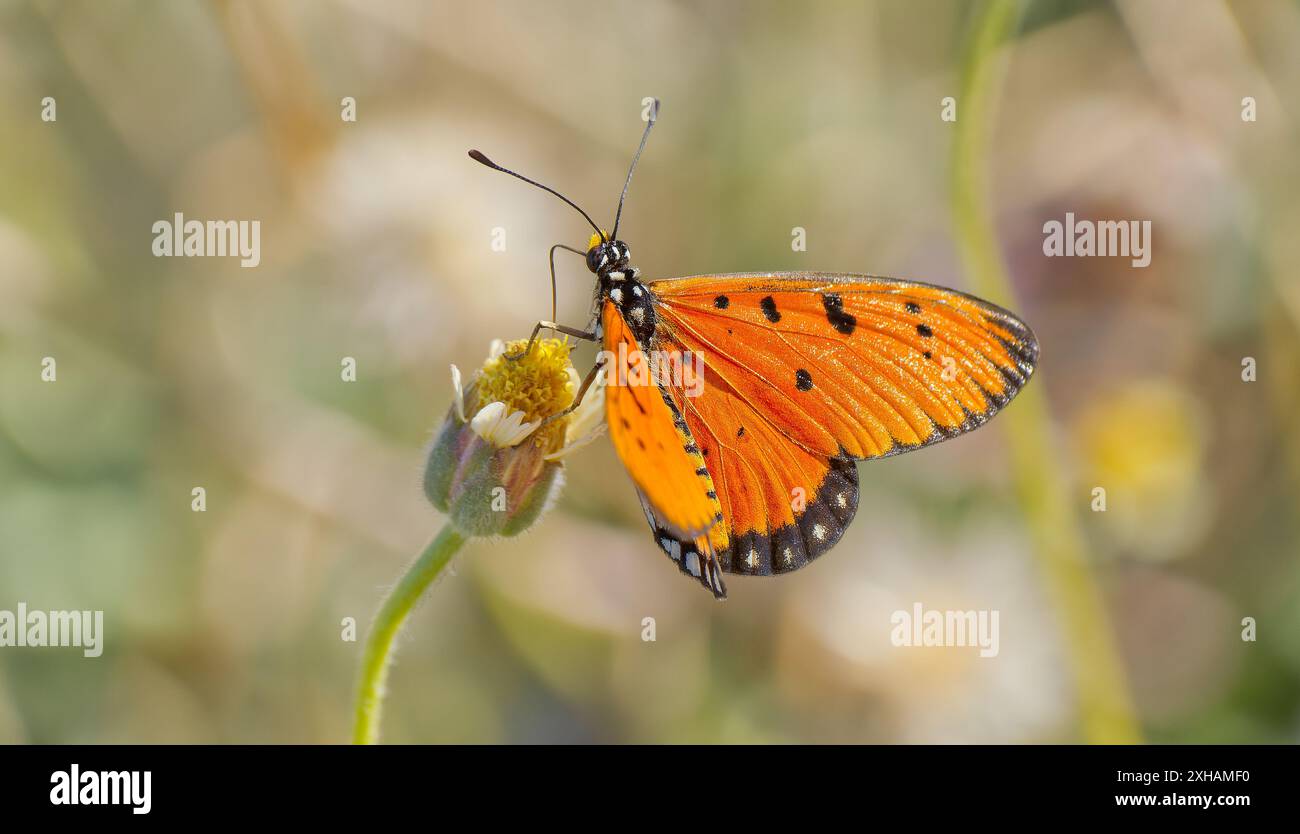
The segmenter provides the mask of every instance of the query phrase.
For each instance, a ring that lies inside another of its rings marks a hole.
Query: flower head
[[[453,365],[451,371],[455,400],[429,453],[424,479],[426,496],[464,532],[474,535],[514,535],[532,524],[557,495],[562,481],[562,457],[593,440],[603,428],[603,386],[598,378],[576,408],[569,412],[581,382],[569,359],[570,345],[562,339],[544,339],[533,342],[492,343],[487,360],[467,388],[459,369]]]

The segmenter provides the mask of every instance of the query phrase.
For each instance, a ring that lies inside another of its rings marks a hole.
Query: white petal
[[[524,412],[516,411],[508,416],[497,431],[497,446],[511,447],[517,445],[525,439],[540,425],[540,421],[524,422]]]
[[[482,438],[498,448],[511,447],[517,445],[526,438],[540,425],[540,421],[524,422],[525,414],[521,411],[507,413],[506,404],[498,401],[483,407],[471,422],[471,428]]]
[[[496,433],[498,438],[503,440],[513,437],[525,420],[522,412],[515,411],[508,414],[500,423]]]
[[[504,402],[496,401],[486,405],[474,416],[471,422],[471,427],[474,432],[486,440],[492,443],[494,433],[505,416],[506,408]]]
[[[505,351],[505,343],[500,339],[495,339],[490,343],[488,360],[494,359],[502,355]]]
[[[464,400],[462,384],[462,376],[456,364],[450,366],[455,399],[454,403],[457,415],[462,422],[465,422]]]

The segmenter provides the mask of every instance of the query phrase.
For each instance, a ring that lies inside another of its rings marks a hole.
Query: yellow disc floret
[[[537,339],[526,356],[513,360],[506,357],[525,351],[527,340],[512,341],[506,344],[504,354],[488,360],[483,367],[477,383],[480,405],[498,401],[503,402],[510,411],[522,411],[527,422],[542,420],[567,408],[572,403],[577,388],[570,373],[570,343],[561,339]],[[539,445],[550,446],[564,438],[565,421],[558,419],[537,433]]]

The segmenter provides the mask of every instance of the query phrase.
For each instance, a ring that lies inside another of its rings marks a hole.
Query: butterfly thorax
[[[587,254],[588,267],[598,278],[597,290],[598,302],[607,299],[614,304],[641,346],[647,349],[656,331],[657,317],[651,292],[639,279],[639,270],[629,264],[629,248],[624,242],[617,240],[605,240],[594,236]]]
[[[599,291],[601,298],[607,298],[616,307],[643,349],[649,346],[655,333],[657,325],[657,316],[649,289],[639,280],[636,268],[628,267],[599,277]]]

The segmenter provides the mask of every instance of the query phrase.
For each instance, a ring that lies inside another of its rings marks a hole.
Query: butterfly
[[[854,274],[794,272],[719,274],[644,282],[617,230],[632,176],[658,114],[657,100],[647,112],[647,124],[622,192],[612,232],[606,233],[577,205],[553,189],[500,166],[473,149],[474,160],[550,192],[578,211],[594,229],[585,250],[558,244],[550,250],[553,311],[555,300],[554,253],[560,248],[583,256],[596,281],[592,321],[586,329],[538,321],[525,353],[543,328],[600,343],[603,351],[575,397],[575,408],[598,373],[604,373],[608,433],[634,484],[655,540],[681,570],[723,600],[727,593],[723,573],[766,577],[800,569],[835,545],[855,516],[858,502],[857,462],[917,450],[978,428],[1005,406],[1030,379],[1040,353],[1034,332],[1013,313],[968,294],[920,282]]]

